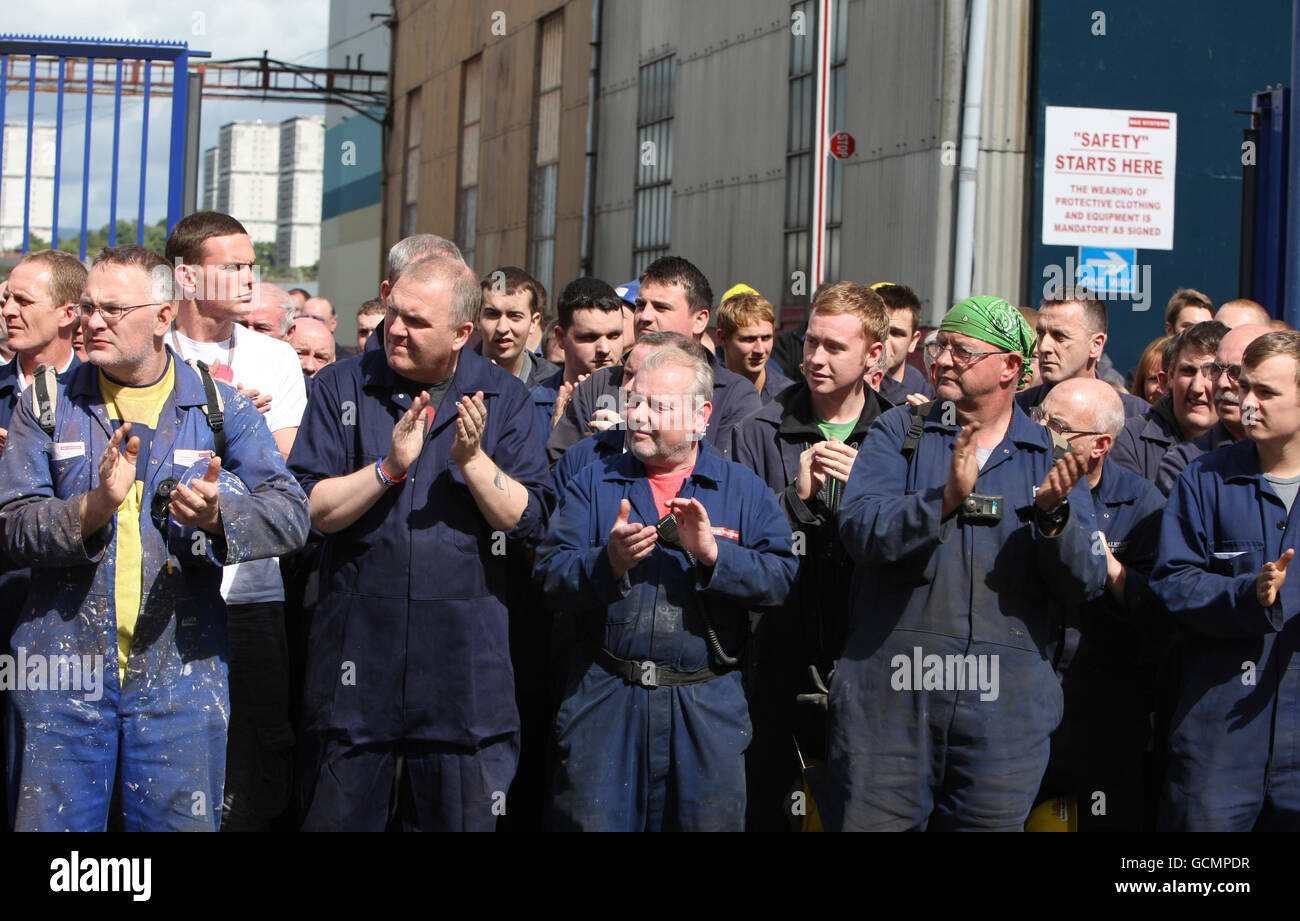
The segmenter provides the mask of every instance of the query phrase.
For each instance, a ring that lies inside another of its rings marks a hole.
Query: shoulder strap
[[[935,402],[931,401],[926,403],[913,406],[910,425],[901,448],[901,451],[909,467],[923,433],[925,421]]]
[[[200,374],[207,403],[203,407],[209,425],[214,435],[216,454],[225,460],[227,443],[224,428],[224,402],[206,363],[197,359],[187,359],[186,363]]]
[[[53,366],[41,365],[34,371],[32,388],[33,408],[40,426],[50,438],[54,438],[57,400],[57,372]]]

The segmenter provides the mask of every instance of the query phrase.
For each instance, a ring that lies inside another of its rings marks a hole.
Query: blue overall
[[[1066,603],[1097,597],[1105,587],[1105,558],[1090,549],[1096,526],[1086,480],[1070,493],[1067,523],[1055,537],[1044,537],[1035,523],[1034,492],[1054,464],[1049,434],[1015,406],[1006,435],[983,464],[974,492],[1002,497],[1000,521],[974,524],[956,515],[941,521],[942,496],[959,427],[944,422],[945,404],[933,404],[910,466],[901,451],[913,415],[910,406],[889,410],[876,421],[859,451],[839,509],[840,536],[857,564],[849,638],[830,685],[829,792],[821,812],[828,829],[1022,829],[1048,762],[1049,738],[1062,716],[1062,690],[1047,657]],[[964,657],[938,687],[916,674],[911,662],[931,655]],[[972,689],[977,662],[988,680],[988,690]]]
[[[1300,545],[1300,510],[1293,506],[1290,514],[1260,471],[1254,442],[1247,439],[1196,457],[1175,480],[1164,514],[1158,555],[1150,586],[1184,630],[1178,699],[1170,739],[1170,760],[1160,807],[1160,828],[1171,830],[1300,830],[1300,580],[1290,568],[1275,605],[1265,610],[1257,599],[1256,581],[1263,564]]]
[[[616,582],[607,553],[608,535],[625,497],[631,502],[630,521],[651,524],[659,520],[643,464],[631,453],[584,467],[569,484],[536,557],[534,573],[551,604],[577,614],[579,639],[555,727],[557,749],[550,822],[553,829],[606,830],[740,830],[746,807],[744,754],[752,732],[739,669],[701,683],[674,687],[633,684],[594,661],[594,651],[602,646],[618,658],[660,668],[692,672],[712,664],[700,605],[706,605],[724,651],[733,657],[742,653],[748,628],[747,608],[780,605],[791,587],[797,565],[790,546],[790,530],[771,490],[751,472],[702,446],[694,469],[678,493],[705,505],[720,552],[712,571],[693,572],[684,554],[661,544]]]
[[[540,539],[553,498],[543,440],[537,430],[529,392],[519,380],[469,349],[461,349],[455,375],[434,418],[426,443],[404,482],[390,488],[349,527],[324,537],[321,561],[322,594],[310,627],[304,698],[305,737],[300,794],[307,829],[384,829],[397,755],[403,756],[412,812],[403,817],[404,827],[425,830],[493,829],[515,771],[519,726],[509,645],[510,556]],[[418,391],[391,370],[381,349],[321,369],[288,464],[309,495],[319,481],[369,468],[389,451],[393,428]],[[529,493],[526,509],[513,531],[497,534],[483,517],[450,453],[456,434],[457,402],[481,390],[488,411],[482,449]]]
[[[1150,482],[1107,461],[1100,484],[1092,491],[1097,524],[1111,551],[1127,570],[1122,604],[1107,591],[1094,600],[1067,606],[1062,643],[1054,658],[1065,696],[1063,721],[1053,735],[1049,769],[1041,787],[1044,795],[1071,794],[1077,798],[1080,830],[1144,830],[1150,827],[1143,777],[1156,689],[1152,682],[1162,675],[1151,654],[1161,648],[1168,627],[1159,603],[1150,592],[1148,578],[1155,559],[1164,498]]]
[[[125,830],[217,830],[223,786],[228,708],[225,607],[219,592],[223,565],[284,554],[303,546],[308,532],[307,502],[289,473],[260,414],[247,399],[222,383],[227,448],[222,467],[243,482],[249,494],[220,493],[223,539],[210,538],[168,520],[166,538],[151,518],[150,500],[162,480],[181,476],[194,462],[182,452],[215,450],[214,436],[202,408],[206,400],[200,377],[173,356],[176,387],[160,413],[157,429],[137,462],[145,494],[140,522],[143,562],[142,600],[123,682],[119,680],[115,599],[116,517],[94,534],[82,535],[78,509],[81,496],[98,484],[98,462],[113,432],[100,391],[97,367],[83,364],[58,391],[54,444],[39,427],[30,402],[23,400],[14,417],[0,467],[0,529],[5,549],[17,564],[32,567],[31,590],[10,643],[15,657],[99,656],[103,694],[95,701],[83,690],[11,690],[8,735],[10,797],[16,829],[104,830],[115,773],[119,776]]]

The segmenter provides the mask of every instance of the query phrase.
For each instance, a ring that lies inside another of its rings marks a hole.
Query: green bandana
[[[1036,343],[1036,336],[1017,308],[1002,299],[992,296],[973,296],[953,306],[943,319],[939,329],[971,337],[1008,351],[1019,353],[1024,359],[1021,377],[1017,389],[1023,389],[1032,378],[1032,364]]]

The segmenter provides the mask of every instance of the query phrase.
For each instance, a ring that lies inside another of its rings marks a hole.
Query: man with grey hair
[[[383,346],[322,369],[314,379],[313,394],[289,466],[309,496],[313,527],[325,535],[321,567],[321,599],[315,610],[308,647],[304,698],[301,802],[306,830],[383,830],[388,822],[390,796],[399,777],[398,818],[404,829],[491,830],[501,814],[517,763],[519,723],[508,643],[507,604],[515,558],[542,537],[552,497],[545,451],[529,392],[517,379],[466,347],[480,303],[479,279],[463,263],[438,254],[407,265],[388,293]]]
[[[1107,566],[1106,592],[1096,599],[1063,604],[1063,630],[1054,648],[1054,664],[1064,690],[1064,717],[1052,737],[1050,760],[1038,798],[1072,797],[1080,830],[1146,830],[1149,804],[1142,781],[1149,739],[1152,689],[1142,656],[1158,609],[1146,583],[1156,556],[1163,497],[1149,481],[1106,460],[1114,440],[1125,424],[1125,408],[1116,390],[1099,379],[1071,378],[1055,385],[1032,415],[1067,441],[1073,449],[1086,451],[1085,477],[1092,495],[1099,531],[1094,536],[1094,552],[1105,554]]]
[[[460,250],[454,242],[434,234],[417,234],[403,238],[393,245],[388,252],[386,277],[381,280],[379,290],[379,301],[387,303],[389,293],[406,267],[430,256],[441,255],[465,264]],[[368,349],[383,350],[384,324],[382,318],[371,331],[376,334],[369,337],[362,351]]]
[[[295,322],[295,311],[293,300],[287,291],[274,284],[263,282],[254,286],[251,304],[252,310],[247,314],[234,320],[238,324],[275,339],[287,341]]]
[[[746,806],[744,754],[752,733],[739,666],[750,610],[782,604],[797,571],[785,518],[773,494],[757,476],[701,441],[712,413],[713,371],[706,357],[669,346],[647,355],[629,386],[628,453],[582,469],[570,483],[537,554],[534,571],[551,605],[576,614],[576,636],[564,698],[555,721],[556,751],[549,825],[556,829],[643,830],[741,830]]]

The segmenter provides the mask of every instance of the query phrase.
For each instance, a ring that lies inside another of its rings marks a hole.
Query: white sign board
[[[1046,110],[1045,135],[1042,243],[1048,245],[1173,250],[1177,113],[1048,106]]]

